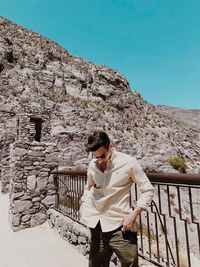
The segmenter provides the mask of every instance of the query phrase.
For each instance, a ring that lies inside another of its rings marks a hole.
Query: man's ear
[[[111,142],[109,145],[109,148],[112,148],[113,146],[113,144]]]

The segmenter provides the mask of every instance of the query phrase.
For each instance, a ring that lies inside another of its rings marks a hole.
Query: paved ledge
[[[32,228],[25,229],[18,232],[13,232],[10,226],[8,219],[9,199],[8,195],[2,195],[0,192],[0,267],[12,267],[10,266],[18,267],[66,267],[70,266],[77,267],[84,267],[88,266],[88,260],[83,256],[67,242],[63,240],[57,235],[50,228],[47,222],[39,226]]]

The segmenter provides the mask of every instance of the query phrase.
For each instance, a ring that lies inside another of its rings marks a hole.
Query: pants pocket
[[[122,231],[122,235],[124,240],[126,240],[131,244],[137,244],[137,232],[131,231],[129,230],[125,230],[127,231]]]

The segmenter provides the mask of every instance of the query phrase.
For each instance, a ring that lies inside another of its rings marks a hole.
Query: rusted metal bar
[[[69,170],[57,171],[59,170],[55,170],[51,172],[53,173],[51,174],[55,175],[59,175],[72,176],[76,176],[74,177],[78,176],[82,177],[87,176],[87,172],[85,171],[81,171]]]
[[[147,227],[148,239],[148,243],[149,255],[150,259],[152,257],[151,248],[151,239],[150,226],[149,215],[148,211],[146,211],[147,223]]]
[[[58,172],[53,172],[53,174],[55,178],[56,188],[58,193],[56,194],[58,195],[56,203],[56,209],[65,215],[69,216],[69,217],[78,222],[80,221],[79,207],[80,199],[83,193],[85,184],[86,182],[86,176],[78,176],[76,175],[81,173],[80,172],[76,173],[73,172],[74,175],[72,175],[67,172],[62,172],[56,173]]]
[[[146,174],[151,182],[164,183],[173,183],[182,184],[199,185],[200,187],[200,174],[186,174],[168,173],[152,173],[148,172]],[[51,173],[53,174],[58,175],[62,175],[81,176],[87,176],[87,172],[85,171],[76,171],[72,170],[60,171],[56,170]]]
[[[199,185],[200,187],[200,175],[198,174],[185,174],[167,173],[147,173],[147,175],[149,179],[151,182],[162,183],[162,184],[165,183],[184,184],[193,185]]]

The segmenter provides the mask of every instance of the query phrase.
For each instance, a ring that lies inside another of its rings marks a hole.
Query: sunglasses
[[[106,153],[105,151],[102,155],[94,157],[97,159],[105,159],[108,154],[108,150]]]

